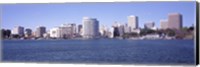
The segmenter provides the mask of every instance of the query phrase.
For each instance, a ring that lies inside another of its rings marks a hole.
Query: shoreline
[[[190,38],[184,39],[132,39],[128,38],[126,39],[114,38],[103,38],[91,39],[87,39],[81,38],[83,39],[1,39],[2,41],[5,40],[37,40],[35,41],[39,40],[37,41],[44,40],[134,40],[132,41],[137,40],[196,40],[194,39],[190,39],[192,38],[188,39]]]

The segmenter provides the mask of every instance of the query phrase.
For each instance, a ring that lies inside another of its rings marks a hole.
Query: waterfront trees
[[[7,29],[1,29],[1,37],[4,38],[9,38],[11,34],[11,30]]]
[[[121,36],[124,38],[134,37],[138,37],[140,35],[138,33],[132,32],[130,33],[125,33]]]
[[[157,32],[154,30],[148,29],[144,28],[146,29],[141,29],[140,36],[146,35],[149,34],[155,34]]]

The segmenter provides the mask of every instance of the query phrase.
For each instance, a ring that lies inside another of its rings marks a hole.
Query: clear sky
[[[139,20],[139,27],[143,28],[145,23],[149,21],[154,21],[156,25],[156,27],[160,27],[160,20],[163,19],[167,19],[168,13],[172,13],[177,12],[183,15],[183,26],[190,26],[196,22],[196,2],[135,2],[127,3],[70,3],[50,4],[1,4],[1,8],[2,28],[8,29],[12,29],[16,26],[20,25],[26,28],[30,28],[34,30],[38,26],[43,26],[47,27],[48,31],[51,28],[58,26],[65,23],[71,23],[82,24],[82,19],[85,15],[86,16],[99,19],[100,25],[104,25],[108,27],[112,27],[111,26],[115,21],[119,22],[123,24],[127,23],[127,16],[132,15],[138,16]]]

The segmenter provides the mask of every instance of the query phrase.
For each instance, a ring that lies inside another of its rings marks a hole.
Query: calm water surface
[[[49,62],[68,63],[101,63],[116,64],[114,63],[121,64],[194,64],[194,44],[193,40],[127,40],[105,39],[101,39],[99,40],[3,40],[2,43],[3,50],[2,55],[3,53],[2,61],[7,62]]]

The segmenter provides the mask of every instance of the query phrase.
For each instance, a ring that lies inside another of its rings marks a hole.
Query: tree
[[[159,30],[157,30],[156,33],[160,35],[165,34],[164,31],[166,30],[161,29]]]
[[[132,37],[137,37],[138,35],[138,33],[134,32],[132,32],[128,34]]]
[[[191,27],[190,26],[188,30],[190,31],[193,31],[194,29],[194,27],[192,26]]]
[[[138,37],[139,35],[139,34],[135,32],[130,32],[132,33],[125,33],[121,36],[124,38],[134,37]]]
[[[13,34],[12,37],[13,38],[19,38],[21,37],[17,34]]]
[[[151,34],[155,34],[157,32],[155,30],[147,29],[142,29],[140,33],[140,35],[144,35]]]
[[[5,29],[6,34],[6,38],[7,36],[9,38],[11,34],[11,30],[7,29],[6,31]]]
[[[176,34],[174,30],[170,29],[166,29],[165,31],[165,35],[166,34],[169,36],[175,36]]]

